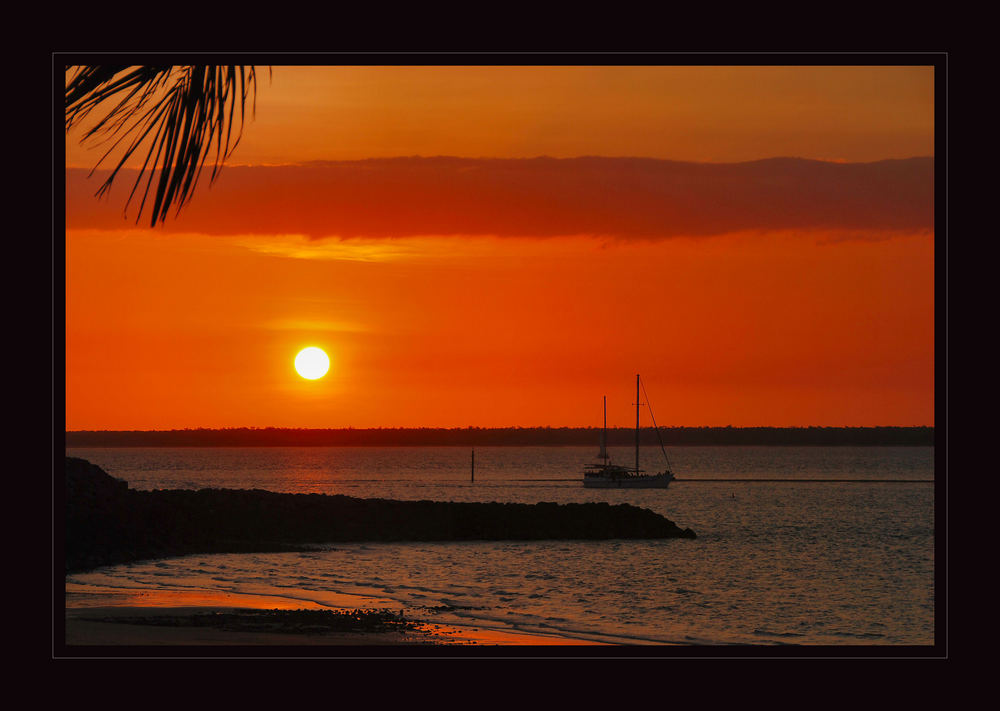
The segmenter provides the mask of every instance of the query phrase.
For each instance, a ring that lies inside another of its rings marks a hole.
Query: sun
[[[329,358],[323,350],[317,347],[307,347],[299,352],[295,359],[295,368],[299,375],[307,379],[314,380],[323,377],[327,372],[329,368],[330,362]]]

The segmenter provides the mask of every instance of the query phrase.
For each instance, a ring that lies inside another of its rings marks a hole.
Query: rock
[[[81,458],[66,457],[65,473],[66,477],[66,495],[68,500],[78,500],[84,497],[109,500],[116,499],[126,495],[128,488],[127,482],[112,477],[99,467]]]
[[[361,499],[339,495],[285,494],[259,490],[216,489],[136,491],[87,461],[66,457],[67,498],[65,547],[67,572],[134,560],[196,553],[298,550],[304,544],[328,542],[673,538],[694,538],[696,534],[651,511],[626,504],[611,506],[605,503],[552,504],[481,503]]]

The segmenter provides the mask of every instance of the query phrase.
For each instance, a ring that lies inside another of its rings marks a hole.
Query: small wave
[[[806,636],[802,633],[787,631],[781,632],[758,628],[753,630],[754,635],[769,637],[790,637],[801,638]]]
[[[835,637],[866,640],[871,639],[881,639],[885,638],[885,635],[881,633],[871,632],[853,633],[849,632],[830,632],[830,634]]]
[[[445,605],[429,606],[423,606],[422,609],[434,612],[453,612],[461,610],[482,610],[487,608],[482,607],[458,605],[450,604],[443,604]]]

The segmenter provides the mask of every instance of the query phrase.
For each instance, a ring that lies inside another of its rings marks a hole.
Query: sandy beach
[[[436,646],[584,646],[598,643],[561,637],[416,622],[406,626],[398,625],[385,629],[357,631],[352,630],[306,629],[303,625],[290,632],[288,626],[260,624],[256,619],[262,611],[383,609],[387,601],[344,595],[336,608],[312,602],[273,597],[197,591],[93,590],[81,591],[68,584],[66,593],[65,640],[67,654],[95,647],[200,647],[204,646],[263,647],[317,647],[346,648]],[[222,624],[221,620],[245,621],[248,617],[253,625]]]

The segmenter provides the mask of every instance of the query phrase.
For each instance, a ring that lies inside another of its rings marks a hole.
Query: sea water
[[[935,641],[935,473],[932,447],[710,447],[642,448],[642,464],[653,470],[667,458],[678,478],[667,490],[584,489],[581,470],[595,458],[593,447],[482,447],[472,450],[458,447],[263,447],[259,448],[69,448],[66,455],[85,458],[136,489],[256,488],[279,492],[336,494],[409,500],[628,503],[655,511],[698,535],[695,540],[525,541],[414,543],[328,543],[308,552],[196,555],[108,567],[67,577],[74,589],[181,590],[274,596],[310,604],[331,605],[344,594],[375,598],[417,620],[630,644],[733,645],[932,645]],[[633,450],[611,450],[615,463],[631,463]]]

